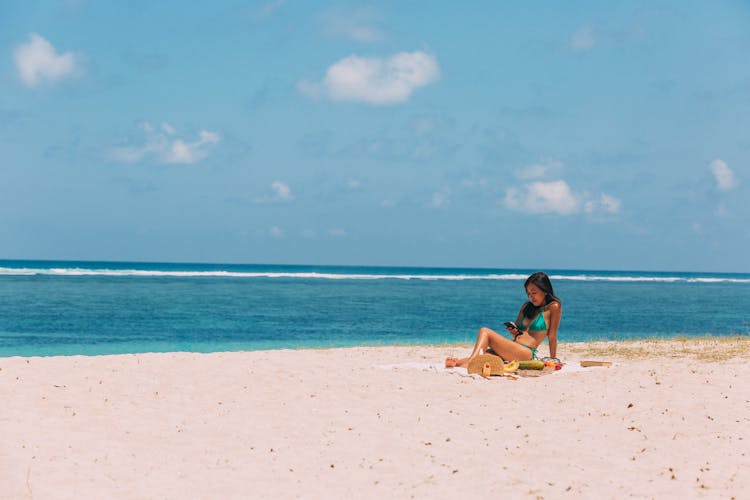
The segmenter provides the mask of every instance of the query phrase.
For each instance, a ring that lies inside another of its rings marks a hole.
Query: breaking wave
[[[443,280],[452,281],[475,280],[524,280],[528,275],[524,273],[428,273],[421,274],[403,273],[370,273],[291,271],[245,271],[223,270],[158,270],[136,269],[107,269],[72,267],[33,268],[29,267],[0,267],[0,276],[34,276],[38,275],[57,276],[165,277],[186,278],[219,278],[276,279],[280,278],[293,279],[362,280]],[[750,283],[750,278],[718,276],[652,276],[635,274],[631,275],[608,275],[592,273],[562,274],[551,273],[549,277],[553,280],[613,282],[712,283]]]

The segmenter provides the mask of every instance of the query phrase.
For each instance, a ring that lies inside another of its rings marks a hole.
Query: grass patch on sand
[[[604,360],[620,359],[627,360],[655,358],[690,358],[702,361],[715,362],[750,358],[750,337],[744,336],[734,337],[715,337],[656,339],[597,342],[565,343],[560,346],[566,355],[571,354],[577,357]]]

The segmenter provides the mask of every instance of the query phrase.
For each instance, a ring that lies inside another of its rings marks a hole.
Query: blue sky
[[[0,3],[0,258],[606,269],[681,270],[750,272],[750,12],[747,2],[475,2],[469,6],[452,2],[337,3],[285,0],[262,2],[102,2],[74,0]]]

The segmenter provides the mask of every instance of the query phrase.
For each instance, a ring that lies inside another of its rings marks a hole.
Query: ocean
[[[0,260],[0,356],[86,355],[178,351],[196,352],[412,344],[473,343],[481,325],[503,332],[503,322],[514,320],[525,297],[523,282],[533,269],[491,269],[313,266]],[[543,270],[549,274],[556,292],[563,302],[563,316],[558,336],[560,343],[593,340],[750,335],[750,274],[671,272]]]

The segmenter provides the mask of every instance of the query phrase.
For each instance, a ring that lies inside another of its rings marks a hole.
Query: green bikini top
[[[546,305],[542,310],[534,319],[525,329],[526,331],[530,330],[537,331],[546,331],[548,328],[544,316],[544,312],[546,309]],[[523,322],[524,317],[522,314],[521,325]]]

